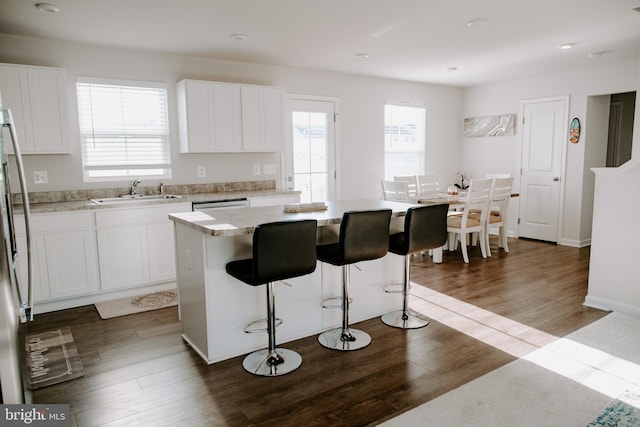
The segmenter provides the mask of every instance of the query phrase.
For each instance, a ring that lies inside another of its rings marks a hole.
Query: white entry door
[[[287,121],[287,146],[285,154],[285,185],[287,189],[301,191],[301,202],[305,203],[326,201],[335,199],[335,137],[335,101],[304,98],[296,98],[292,96],[286,101]]]
[[[522,102],[522,124],[520,208],[519,236],[553,242],[557,242],[562,199],[564,153],[568,136],[568,97],[555,97]]]

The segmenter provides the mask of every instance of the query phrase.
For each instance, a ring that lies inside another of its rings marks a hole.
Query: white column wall
[[[632,159],[618,168],[597,168],[593,170],[596,175],[593,220],[593,234],[591,247],[588,292],[585,301],[585,305],[608,310],[619,311],[640,316],[640,281],[637,267],[640,256],[640,223],[637,218],[640,207],[640,191],[636,188],[640,180],[640,102],[636,101]],[[637,74],[637,86],[636,90],[640,90],[640,70]]]

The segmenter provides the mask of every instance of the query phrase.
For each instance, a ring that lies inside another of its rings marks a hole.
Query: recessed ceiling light
[[[487,19],[483,18],[475,18],[477,19],[472,19],[468,21],[467,21],[466,25],[469,27],[480,26],[485,26],[488,21]]]
[[[588,53],[587,57],[590,59],[602,57],[604,55],[610,53],[610,51],[606,51],[606,50],[604,51],[600,51],[592,52]]]
[[[449,72],[454,72],[458,70],[458,68],[456,67],[450,67],[446,68],[446,71]]]
[[[34,6],[39,10],[45,12],[53,13],[57,13],[60,10],[56,5],[48,3],[38,3]]]
[[[565,43],[560,45],[559,48],[565,50],[570,49],[576,46],[576,43]]]
[[[368,53],[359,53],[355,55],[357,59],[362,60],[366,60],[370,57]]]
[[[235,40],[240,41],[247,39],[247,35],[239,33],[236,33],[229,35],[229,37]]]

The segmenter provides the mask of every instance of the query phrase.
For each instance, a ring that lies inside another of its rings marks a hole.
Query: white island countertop
[[[326,210],[297,213],[284,212],[285,206],[246,207],[208,211],[211,215],[202,211],[168,214],[174,224],[177,279],[180,313],[184,340],[209,364],[241,355],[265,347],[265,335],[244,333],[244,327],[253,320],[264,317],[265,291],[260,287],[249,286],[226,273],[226,264],[233,260],[252,257],[252,235],[256,226],[264,223],[287,220],[316,219],[318,223],[317,244],[328,244],[336,241],[343,214],[348,211],[391,209],[393,213],[390,224],[390,233],[402,230],[407,209],[417,205],[371,199],[328,201]],[[278,329],[278,343],[284,343],[340,326],[342,321],[341,311],[324,309],[321,301],[341,294],[343,269],[320,261],[313,273],[286,280],[291,286],[278,287],[278,317],[286,319]],[[384,289],[387,284],[402,281],[404,258],[393,253],[377,259],[361,262],[354,272],[350,297],[359,302],[350,308],[350,319],[356,322],[382,315],[401,306],[401,294],[387,294]]]
[[[357,199],[355,200],[343,200],[327,202],[327,210],[296,213],[288,213],[284,211],[284,206],[268,206],[264,207],[227,209],[216,211],[214,216],[198,211],[172,214],[168,217],[178,224],[184,225],[214,237],[226,237],[253,234],[254,228],[260,224],[278,221],[309,219],[316,219],[319,226],[341,223],[344,212],[351,211],[383,209],[392,209],[394,217],[404,216],[408,207],[420,205],[371,199]]]

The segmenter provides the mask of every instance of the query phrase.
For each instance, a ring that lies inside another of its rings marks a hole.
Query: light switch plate
[[[275,175],[276,171],[275,166],[274,164],[265,164],[263,167],[265,176],[266,175]]]

